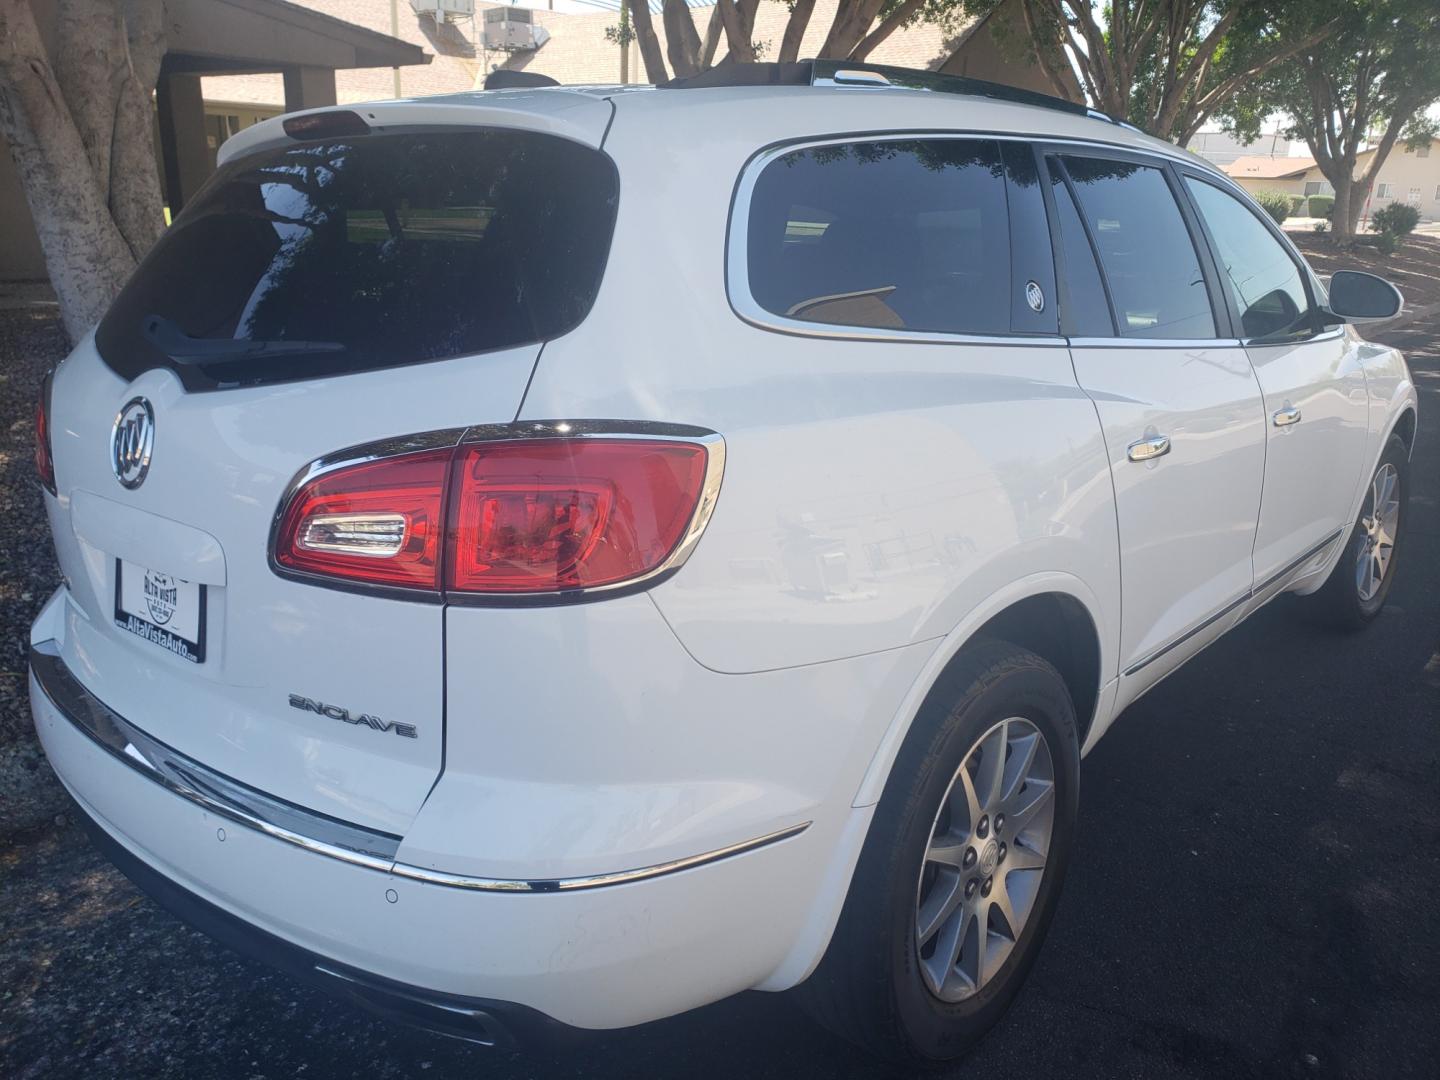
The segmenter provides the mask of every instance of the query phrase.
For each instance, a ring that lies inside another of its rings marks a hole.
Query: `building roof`
[[[388,33],[389,26],[356,25],[309,2],[295,3],[288,0],[170,0],[166,7],[167,72],[204,73],[271,69],[278,64],[309,63],[319,67],[343,69],[424,65],[430,58],[418,44],[399,40]]]
[[[1299,176],[1316,166],[1314,158],[1287,157],[1244,156],[1222,166],[1224,172],[1236,179],[1276,179]]]
[[[425,68],[405,68],[400,73],[401,95],[409,97],[459,92],[479,88],[488,72],[500,66],[546,74],[567,85],[621,82],[621,49],[606,37],[606,29],[618,28],[618,11],[603,8],[583,15],[532,8],[536,22],[548,30],[551,38],[536,51],[521,53],[486,52],[479,41],[481,11],[500,5],[478,4],[475,22],[440,23],[415,13],[407,0],[398,0],[398,26],[394,35],[434,55]],[[898,30],[869,55],[869,62],[934,70],[954,51],[946,42],[952,36],[939,26],[923,24]],[[203,90],[205,99],[282,108],[284,99],[282,81],[278,73],[205,78]],[[391,32],[392,0],[297,0],[307,9],[388,36]],[[337,98],[341,104],[395,97],[395,75],[389,66],[337,72]],[[765,46],[763,58],[776,58],[790,12],[783,0],[759,0],[753,39]],[[840,0],[817,0],[799,55],[818,55]],[[631,83],[648,82],[637,46],[632,44],[626,75]],[[716,7],[707,3],[690,11],[702,40]],[[665,37],[662,19],[653,22],[663,53]],[[716,60],[727,53],[722,33]]]

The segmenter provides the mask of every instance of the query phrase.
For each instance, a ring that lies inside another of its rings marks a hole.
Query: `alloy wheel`
[[[946,1002],[962,1001],[980,991],[996,974],[1018,942],[1036,902],[1044,874],[1055,820],[1055,772],[1049,745],[1038,727],[1024,718],[1012,717],[995,724],[972,745],[951,781],[936,816],[920,873],[915,910],[915,946],[922,976],[929,990]]]
[[[1362,517],[1360,522],[1364,537],[1356,562],[1356,584],[1361,602],[1372,600],[1380,589],[1391,564],[1399,522],[1400,510],[1399,475],[1395,465],[1386,462],[1376,473],[1373,479],[1368,513]]]

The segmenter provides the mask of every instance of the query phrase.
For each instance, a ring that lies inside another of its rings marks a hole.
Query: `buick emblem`
[[[112,468],[119,482],[128,489],[137,488],[144,480],[151,460],[154,438],[154,415],[150,403],[144,397],[137,397],[128,402],[117,416],[112,434],[111,455]]]
[[[1045,306],[1045,298],[1042,290],[1038,283],[1032,280],[1025,285],[1025,294],[1028,305],[1034,312],[1039,313],[1043,311]]]

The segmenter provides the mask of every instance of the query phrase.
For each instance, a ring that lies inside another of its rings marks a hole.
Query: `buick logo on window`
[[[1027,303],[1034,312],[1039,313],[1043,311],[1045,306],[1045,298],[1042,290],[1038,283],[1032,280],[1027,282],[1025,292]]]
[[[150,463],[154,439],[154,415],[150,403],[144,397],[137,397],[128,402],[117,416],[112,434],[111,457],[113,470],[120,483],[128,489],[137,488],[144,480]]]

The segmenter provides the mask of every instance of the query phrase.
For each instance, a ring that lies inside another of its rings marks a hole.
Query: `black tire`
[[[1409,456],[1406,446],[1398,436],[1391,435],[1367,485],[1366,496],[1341,553],[1323,587],[1306,599],[1311,612],[1323,624],[1345,631],[1357,631],[1368,625],[1383,609],[1394,579],[1407,521]],[[1388,465],[1398,473],[1399,519],[1388,564],[1377,591],[1368,598],[1362,596],[1356,569],[1369,540],[1364,523],[1373,513],[1374,480]]]
[[[1078,795],[1079,753],[1075,711],[1065,684],[1052,665],[1031,652],[1005,642],[989,641],[968,646],[930,695],[900,751],[873,820],[835,933],[819,968],[797,993],[802,1006],[823,1026],[880,1057],[909,1065],[941,1063],[964,1055],[1007,1010],[1034,962],[1057,903],[1074,834]],[[969,998],[949,1004],[932,992],[921,974],[915,936],[917,889],[940,803],[970,751],[995,723],[1015,716],[1027,719],[1044,735],[1053,765],[1055,811],[1044,871],[1028,917],[1000,969]]]

